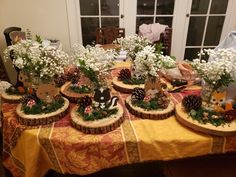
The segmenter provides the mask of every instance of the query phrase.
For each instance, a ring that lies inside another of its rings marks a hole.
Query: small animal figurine
[[[115,96],[111,97],[110,90],[109,88],[98,88],[100,89],[95,89],[94,99],[95,103],[95,106],[101,109],[104,109],[106,106],[109,110],[110,109],[115,106],[117,105],[118,97]]]
[[[156,97],[158,94],[163,93],[164,93],[163,87],[164,89],[165,85],[164,83],[160,83],[162,82],[158,79],[154,78],[152,79],[148,79],[145,83],[145,92],[147,97],[148,95],[151,99]]]
[[[32,85],[29,80],[28,76],[26,75],[21,71],[20,70],[18,76],[16,86],[23,86],[27,88],[31,87]]]
[[[221,92],[219,91],[214,91],[213,93],[210,101],[213,106],[213,109],[217,112],[225,112],[226,95],[226,91]]]
[[[59,93],[58,88],[57,88],[55,83],[53,82],[51,83],[40,84],[37,88],[36,93],[36,94],[38,98],[48,103],[52,102],[54,97]]]

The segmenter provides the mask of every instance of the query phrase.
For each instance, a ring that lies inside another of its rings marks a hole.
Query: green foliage
[[[6,93],[9,95],[23,95],[26,93],[24,92],[25,93],[20,93],[18,89],[12,86],[6,89]],[[25,88],[24,87],[24,89],[25,89]]]
[[[43,41],[42,40],[41,36],[37,35],[36,36],[36,41],[41,44],[42,44]]]
[[[135,106],[142,108],[149,111],[150,110],[154,110],[161,109],[157,102],[156,98],[155,98],[151,99],[151,100],[147,102],[143,100],[140,100],[134,103]]]
[[[161,53],[163,48],[163,44],[161,43],[156,43],[155,46],[155,53],[161,54],[159,53]]]
[[[83,118],[86,121],[92,121],[101,119],[106,118],[112,115],[117,113],[118,111],[118,109],[117,108],[109,109],[108,108],[100,109],[93,107],[93,111],[89,114],[85,114],[84,112],[85,108],[80,107],[77,111]]]
[[[86,66],[85,61],[83,60],[79,60],[79,66],[80,64],[79,68],[82,73],[92,81],[95,85],[95,86],[99,87],[100,86],[99,81],[97,74],[92,68]]]
[[[72,86],[71,85],[70,90],[76,93],[82,94],[85,93],[91,93],[92,91],[90,87],[86,85],[82,85],[80,86]]]
[[[138,85],[143,84],[145,83],[145,79],[143,78],[137,79],[139,78],[133,78],[129,79],[126,79],[122,81],[124,84],[134,85]]]
[[[205,124],[209,123],[217,127],[223,125],[225,125],[227,123],[221,114],[214,111],[215,110],[204,109],[206,108],[201,108],[197,110],[191,110],[189,114],[192,119],[197,121],[201,124]],[[208,114],[207,119],[205,117],[204,119],[204,114]],[[219,118],[215,119],[214,116],[219,116]]]
[[[56,99],[51,103],[47,104],[47,103],[41,100],[38,100],[35,105],[34,105],[31,107],[27,106],[27,104],[23,104],[22,109],[25,114],[32,114],[36,115],[34,114],[50,113],[55,111],[62,107],[63,107],[64,103],[64,99],[62,97],[57,99]]]

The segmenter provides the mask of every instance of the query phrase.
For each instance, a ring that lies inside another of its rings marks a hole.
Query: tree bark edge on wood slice
[[[22,108],[22,104],[19,104],[16,109],[17,117],[18,121],[22,124],[28,126],[32,126],[45,125],[50,124],[54,122],[59,120],[67,114],[69,109],[69,100],[65,98],[62,98],[66,101],[65,102],[63,106],[64,107],[59,108],[57,111],[46,114],[38,114],[34,115],[30,114],[24,114],[24,112],[20,109]]]
[[[12,103],[19,103],[23,96],[19,95],[9,95],[5,92],[4,91],[1,95],[2,100],[3,102]]]
[[[199,124],[197,120],[193,120],[188,114],[188,113],[184,111],[184,109],[181,102],[176,105],[175,111],[176,113],[176,118],[180,123],[189,128],[198,132],[202,132],[202,133],[214,135],[221,136],[229,136],[236,135],[236,121],[231,122],[229,125],[219,126],[217,127],[209,123],[205,124]]]
[[[122,106],[119,104],[117,105],[118,113],[109,117],[103,119],[92,121],[84,121],[82,117],[77,113],[78,106],[75,106],[72,110],[70,114],[71,114],[71,122],[73,127],[84,133],[89,134],[102,134],[107,133],[114,130],[120,126],[123,122],[125,118],[124,117],[123,115],[124,113]]]
[[[173,115],[174,115],[175,107],[174,103],[171,101],[166,109],[160,111],[158,110],[147,111],[139,107],[136,107],[132,105],[131,100],[131,96],[130,96],[126,98],[125,103],[126,106],[130,113],[132,113],[134,115],[143,119],[160,120],[166,119]]]

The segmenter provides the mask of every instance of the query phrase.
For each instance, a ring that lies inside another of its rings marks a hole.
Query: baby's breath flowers
[[[174,59],[169,56],[165,56],[159,53],[156,53],[155,51],[155,47],[153,46],[145,46],[142,51],[138,52],[134,61],[136,71],[142,73],[147,76],[159,77],[158,76],[158,71],[159,71],[164,68],[171,68],[176,67],[176,63]]]
[[[236,79],[236,50],[234,49],[220,49],[216,51],[210,49],[206,49],[201,52],[201,56],[202,55],[208,54],[211,58],[211,60],[207,62],[204,60],[196,59],[195,58],[191,64],[198,73],[201,78],[215,90],[216,90],[223,86],[227,86]]]
[[[72,49],[73,56],[76,63],[76,64],[84,74],[87,77],[94,83],[96,87],[98,87],[106,85],[106,77],[109,73],[108,72],[110,68],[114,65],[114,61],[116,54],[113,50],[106,50],[100,47],[96,46],[87,46],[85,47],[81,45],[76,44]]]
[[[137,35],[128,36],[124,38],[122,37],[117,39],[112,43],[118,44],[122,47],[121,48],[125,50],[132,59],[134,59],[137,53],[143,49],[145,47],[151,44],[151,43],[147,38],[139,36],[136,34]]]
[[[224,87],[228,87],[230,84],[236,80],[236,50],[234,49],[219,49],[216,51],[209,49],[201,51],[200,55],[204,55],[208,54],[210,57],[210,59],[207,63],[205,60],[195,59],[190,63],[197,72],[201,78],[202,78],[209,88],[207,95],[206,101],[210,101],[213,92],[220,89]]]
[[[60,50],[56,50],[52,49],[49,50],[40,43],[36,41],[28,40],[22,40],[20,41],[14,45],[9,46],[4,52],[4,59],[6,60],[10,58],[13,60],[13,64],[18,68],[24,72],[24,73],[29,75],[33,75],[33,77],[37,77],[43,80],[50,80],[53,76],[61,74],[64,72],[64,67],[68,65],[69,61],[69,57],[68,54]]]

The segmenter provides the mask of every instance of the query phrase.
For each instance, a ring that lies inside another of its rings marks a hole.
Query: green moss
[[[20,93],[18,89],[12,86],[6,89],[6,93],[9,95],[23,95],[26,93],[24,92],[25,93]],[[24,88],[25,90],[27,89],[25,88]]]
[[[92,91],[90,87],[85,85],[80,85],[82,86],[77,87],[79,86],[72,86],[71,85],[70,90],[76,93],[82,94],[85,93],[91,93],[91,91]]]
[[[33,115],[45,113],[50,113],[55,111],[62,107],[63,107],[64,103],[64,99],[62,98],[63,97],[59,98],[48,104],[41,100],[38,100],[35,105],[34,105],[31,107],[27,106],[27,104],[23,104],[22,109],[25,114],[33,114]]]
[[[149,111],[150,110],[154,110],[161,109],[161,108],[158,104],[156,100],[156,98],[151,99],[150,101],[146,102],[142,100],[138,101],[134,103],[133,104],[138,107],[142,108]]]
[[[191,110],[189,114],[192,119],[197,121],[201,124],[205,124],[209,123],[217,127],[219,126],[223,126],[227,123],[223,117],[220,113],[213,111],[215,110],[210,110],[202,108],[201,108],[197,110]],[[208,119],[204,119],[204,113],[207,113],[208,115]],[[212,117],[216,116],[220,117],[216,119]]]
[[[143,84],[145,83],[145,79],[143,78],[139,79],[135,78],[130,78],[132,79],[126,79],[122,81],[124,84],[134,85],[138,85]]]
[[[118,109],[116,108],[110,109],[106,108],[102,109],[98,109],[93,107],[93,111],[89,114],[85,114],[84,111],[86,109],[82,108],[79,108],[77,111],[83,118],[85,121],[91,121],[107,118],[112,115],[116,114],[118,111]]]

